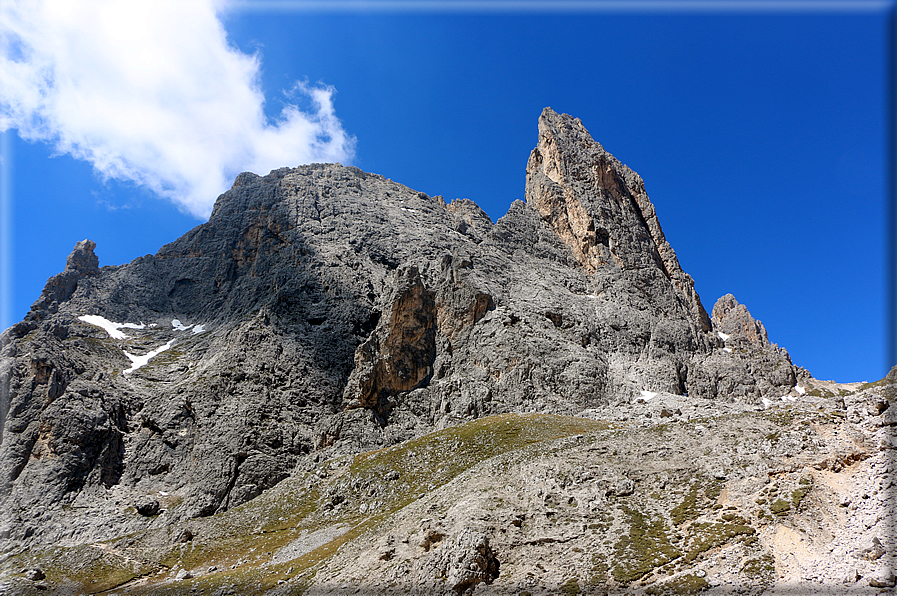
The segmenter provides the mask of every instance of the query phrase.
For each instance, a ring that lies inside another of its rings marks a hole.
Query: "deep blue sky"
[[[705,13],[525,12],[467,13],[382,12],[232,11],[223,18],[229,41],[245,53],[259,53],[268,117],[276,118],[286,100],[282,93],[300,79],[335,87],[335,112],[345,130],[356,138],[354,165],[446,199],[470,197],[497,220],[523,192],[526,160],[536,141],[537,117],[544,106],[579,117],[599,143],[642,176],[666,234],[709,312],[718,296],[730,292],[766,325],[771,340],[788,349],[794,362],[821,378],[842,381],[875,380],[885,375],[885,121],[884,76],[885,10]],[[120,264],[153,252],[202,221],[133,183],[102,180],[87,162],[60,155],[48,143],[29,143],[13,136],[4,155],[12,166],[12,307],[4,326],[22,318],[50,276],[62,270],[73,244],[84,237],[96,241],[101,265]]]

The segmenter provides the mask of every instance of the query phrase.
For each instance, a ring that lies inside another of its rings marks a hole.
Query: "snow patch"
[[[718,337],[724,341],[726,341],[730,339],[730,335],[726,334],[722,332],[718,331],[718,334],[717,332]]]
[[[789,396],[785,395],[787,396],[782,396],[780,399],[784,402],[793,402],[798,401],[796,397]]]
[[[657,396],[657,394],[658,393],[645,390],[643,390],[639,393],[641,393],[641,397],[647,401]]]
[[[725,347],[722,349],[728,353],[732,353],[732,348]]]
[[[128,369],[124,370],[122,374],[128,374],[146,365],[151,359],[170,348],[175,340],[170,340],[169,342],[146,354],[141,356],[135,356],[126,351],[124,351],[125,356],[129,358],[132,362],[132,366]]]
[[[795,388],[795,389],[799,395],[803,396],[806,392],[805,388],[799,385],[798,384]]]
[[[174,329],[178,331],[184,331],[188,330],[194,326],[193,324],[185,326],[177,319],[173,319],[171,324]]]
[[[203,324],[194,326],[193,330],[193,334],[200,334],[205,332],[205,326],[206,325]]]
[[[767,409],[773,405],[772,401],[766,398],[762,398],[762,402],[764,406],[765,409]]]
[[[404,211],[411,212],[417,212],[417,210],[415,209],[403,207],[400,208]]]
[[[84,315],[77,318],[89,324],[100,327],[106,331],[112,339],[126,339],[129,337],[118,329],[124,327],[136,329],[141,329],[145,326],[141,324],[140,326],[128,323],[124,324],[110,321],[101,316],[95,315]]]

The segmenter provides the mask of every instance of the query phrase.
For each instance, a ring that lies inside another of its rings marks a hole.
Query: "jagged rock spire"
[[[92,275],[97,273],[99,262],[98,258],[94,252],[97,243],[87,239],[81,241],[77,242],[73,250],[67,258],[66,270],[74,270],[85,275]]]
[[[712,319],[715,329],[725,334],[745,337],[748,341],[761,347],[769,345],[768,334],[762,322],[753,318],[745,305],[739,303],[730,292],[729,293],[718,299],[712,310]]]
[[[64,271],[50,278],[46,284],[41,296],[31,307],[31,315],[38,316],[40,312],[49,308],[52,309],[54,303],[58,304],[71,298],[77,287],[79,280],[83,277],[97,276],[99,272],[98,266],[99,262],[94,250],[97,244],[89,239],[85,239],[76,243],[72,251],[67,258],[66,267]]]
[[[540,117],[538,143],[531,153],[527,167],[526,201],[535,208],[571,249],[579,262],[591,273],[609,265],[625,269],[660,268],[669,279],[691,313],[695,323],[704,331],[711,330],[711,322],[695,291],[693,279],[682,270],[674,252],[664,236],[653,206],[646,193],[641,177],[616,159],[594,140],[579,119],[566,114],[559,114],[546,106]]]

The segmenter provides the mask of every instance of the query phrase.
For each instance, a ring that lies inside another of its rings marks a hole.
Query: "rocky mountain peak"
[[[73,270],[83,275],[97,274],[98,270],[99,261],[93,250],[96,248],[96,243],[88,239],[77,242],[73,250],[67,258],[66,270]]]
[[[731,293],[720,297],[712,309],[712,318],[714,329],[726,335],[743,337],[753,344],[760,346],[768,346],[769,342],[767,332],[761,321],[755,320],[744,304],[740,304]]]
[[[591,273],[612,267],[627,270],[657,269],[671,281],[682,301],[687,305],[693,320],[702,331],[710,331],[710,320],[694,288],[694,282],[681,268],[675,253],[665,238],[653,206],[646,193],[641,177],[616,159],[594,140],[578,118],[557,113],[546,106],[539,119],[537,146],[531,153],[527,167],[526,186],[526,199],[569,247],[582,266]]]
[[[80,282],[84,278],[96,277],[99,273],[99,261],[94,251],[96,243],[88,239],[76,243],[74,248],[67,258],[65,270],[48,280],[40,297],[32,306],[29,314],[24,322],[19,324],[22,330],[31,330],[30,322],[44,317],[47,312],[54,313],[60,304],[70,299],[75,292]]]
[[[505,447],[519,434],[492,431],[494,420],[519,421],[600,418],[639,421],[691,412],[698,419],[712,403],[734,403],[747,412],[795,391],[796,373],[786,354],[772,346],[719,337],[662,232],[641,178],[597,144],[578,119],[546,109],[539,121],[538,138],[526,170],[526,202],[518,201],[495,223],[473,202],[462,198],[448,203],[378,175],[332,163],[277,169],[263,176],[245,172],[217,201],[210,220],[152,254],[120,266],[99,268],[93,241],[78,242],[63,272],[51,278],[27,318],[0,336],[0,512],[0,551],[61,543],[69,547],[153,528],[175,537],[201,535],[195,520],[246,505],[285,482],[331,478],[329,463],[419,440],[434,432],[464,438],[451,429],[478,424]],[[485,533],[445,536],[444,545],[467,553],[451,560],[483,563],[483,582],[494,580]],[[750,313],[727,302],[713,322],[719,330],[752,328]],[[338,514],[343,492],[330,493],[330,484],[313,489],[332,515]],[[613,495],[631,495],[636,481],[614,475]],[[387,503],[371,492],[359,516]],[[438,448],[439,457],[454,457],[455,441]],[[570,425],[573,437],[602,424]],[[438,577],[455,577],[441,562]],[[427,480],[415,497],[436,487]],[[455,585],[469,586],[466,571]],[[402,463],[402,475],[416,466]]]

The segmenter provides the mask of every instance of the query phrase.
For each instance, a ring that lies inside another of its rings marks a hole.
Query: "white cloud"
[[[207,217],[218,195],[229,187],[237,173],[247,170],[262,174],[276,168],[314,162],[350,161],[355,139],[346,134],[334,112],[331,87],[296,82],[292,97],[304,96],[312,106],[310,111],[301,111],[296,104],[287,104],[275,122],[268,122],[263,111],[264,97],[259,84],[260,56],[244,54],[228,43],[219,15],[226,5],[220,0],[4,0],[0,6],[0,132],[14,127],[24,139],[53,143],[56,150],[90,162],[103,177],[135,181],[168,198],[198,217]]]

